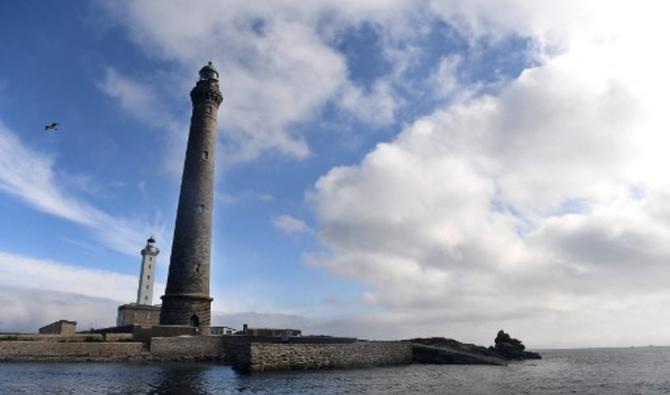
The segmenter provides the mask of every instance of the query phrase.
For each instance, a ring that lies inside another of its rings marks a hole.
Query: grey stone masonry
[[[207,328],[210,324],[211,298],[209,294],[211,243],[211,232],[215,167],[217,112],[223,98],[218,85],[218,74],[211,63],[200,70],[200,79],[190,94],[193,106],[193,110],[184,166],[172,247],[168,277],[160,318],[160,325],[189,325]]]
[[[76,330],[76,322],[64,320],[60,320],[53,323],[40,328],[39,329],[39,334],[52,334],[67,335],[71,335],[75,334]]]
[[[135,358],[139,358],[148,353],[145,349],[142,343],[135,343],[123,342],[117,343],[95,342],[65,342],[43,341],[0,341],[0,361],[45,361],[49,360],[60,361],[95,360],[99,361],[112,360],[126,360]]]
[[[230,356],[235,370],[248,373],[281,370],[341,369],[371,367],[408,364],[412,364],[412,344],[394,341],[383,342],[379,341],[360,341],[355,343],[335,344],[301,344],[279,343],[249,343],[246,347],[240,346],[235,348],[227,346],[227,353],[236,354]]]
[[[155,337],[151,339],[150,350],[153,357],[157,359],[162,358],[170,360],[179,359],[186,360],[190,359],[199,360],[205,359],[220,360],[224,360],[224,341],[222,336],[185,336],[183,337]]]
[[[152,337],[146,342],[130,341],[131,333],[110,333],[104,335],[96,334],[66,339],[58,336],[34,335],[30,339],[19,334],[0,336],[0,361],[79,361],[83,360],[96,361],[126,360],[163,361],[224,361],[232,364],[234,369],[243,372],[254,372],[282,370],[332,369],[371,367],[412,363],[412,344],[408,342],[397,342],[358,341],[343,343],[320,343],[327,339],[320,339],[318,343],[275,343],[277,338],[237,336],[188,336]],[[290,340],[309,341],[310,339],[294,338]]]
[[[117,327],[122,327],[136,325],[146,325],[144,326],[158,325],[160,317],[161,307],[157,306],[152,306],[137,304],[126,304],[118,307],[117,312]]]

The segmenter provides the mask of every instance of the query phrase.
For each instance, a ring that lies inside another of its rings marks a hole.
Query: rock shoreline
[[[417,338],[404,340],[413,344],[413,361],[419,363],[444,364],[465,364],[506,365],[510,361],[519,361],[529,359],[542,359],[538,353],[526,351],[522,341],[511,337],[501,329],[494,340],[495,345],[488,348],[469,343],[463,343],[456,340],[441,337]]]

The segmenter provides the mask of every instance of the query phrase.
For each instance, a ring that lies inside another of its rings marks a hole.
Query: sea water
[[[219,364],[181,363],[0,363],[0,394],[249,394],[524,394],[545,394],[566,393],[589,394],[627,394],[670,393],[670,347],[665,347],[552,350],[539,351],[544,359],[514,363],[507,366],[415,365],[370,369],[268,373],[249,375],[238,374],[228,366]]]

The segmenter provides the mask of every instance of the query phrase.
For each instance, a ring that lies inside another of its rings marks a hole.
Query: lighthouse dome
[[[141,252],[142,255],[149,254],[153,255],[157,255],[161,252],[160,251],[155,245],[156,241],[153,237],[152,235],[148,240],[147,238],[147,243],[146,245]]]
[[[211,60],[208,64],[201,68],[199,72],[200,78],[200,80],[213,80],[218,81],[219,77],[219,73],[217,71],[213,66]]]

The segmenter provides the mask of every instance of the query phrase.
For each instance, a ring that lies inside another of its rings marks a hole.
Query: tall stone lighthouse
[[[210,62],[199,71],[200,78],[190,93],[193,108],[181,186],[171,254],[168,278],[162,305],[160,320],[160,325],[188,325],[198,327],[210,327],[211,298],[209,294],[211,243],[211,231],[215,166],[217,112],[223,98],[218,85],[219,75]]]

